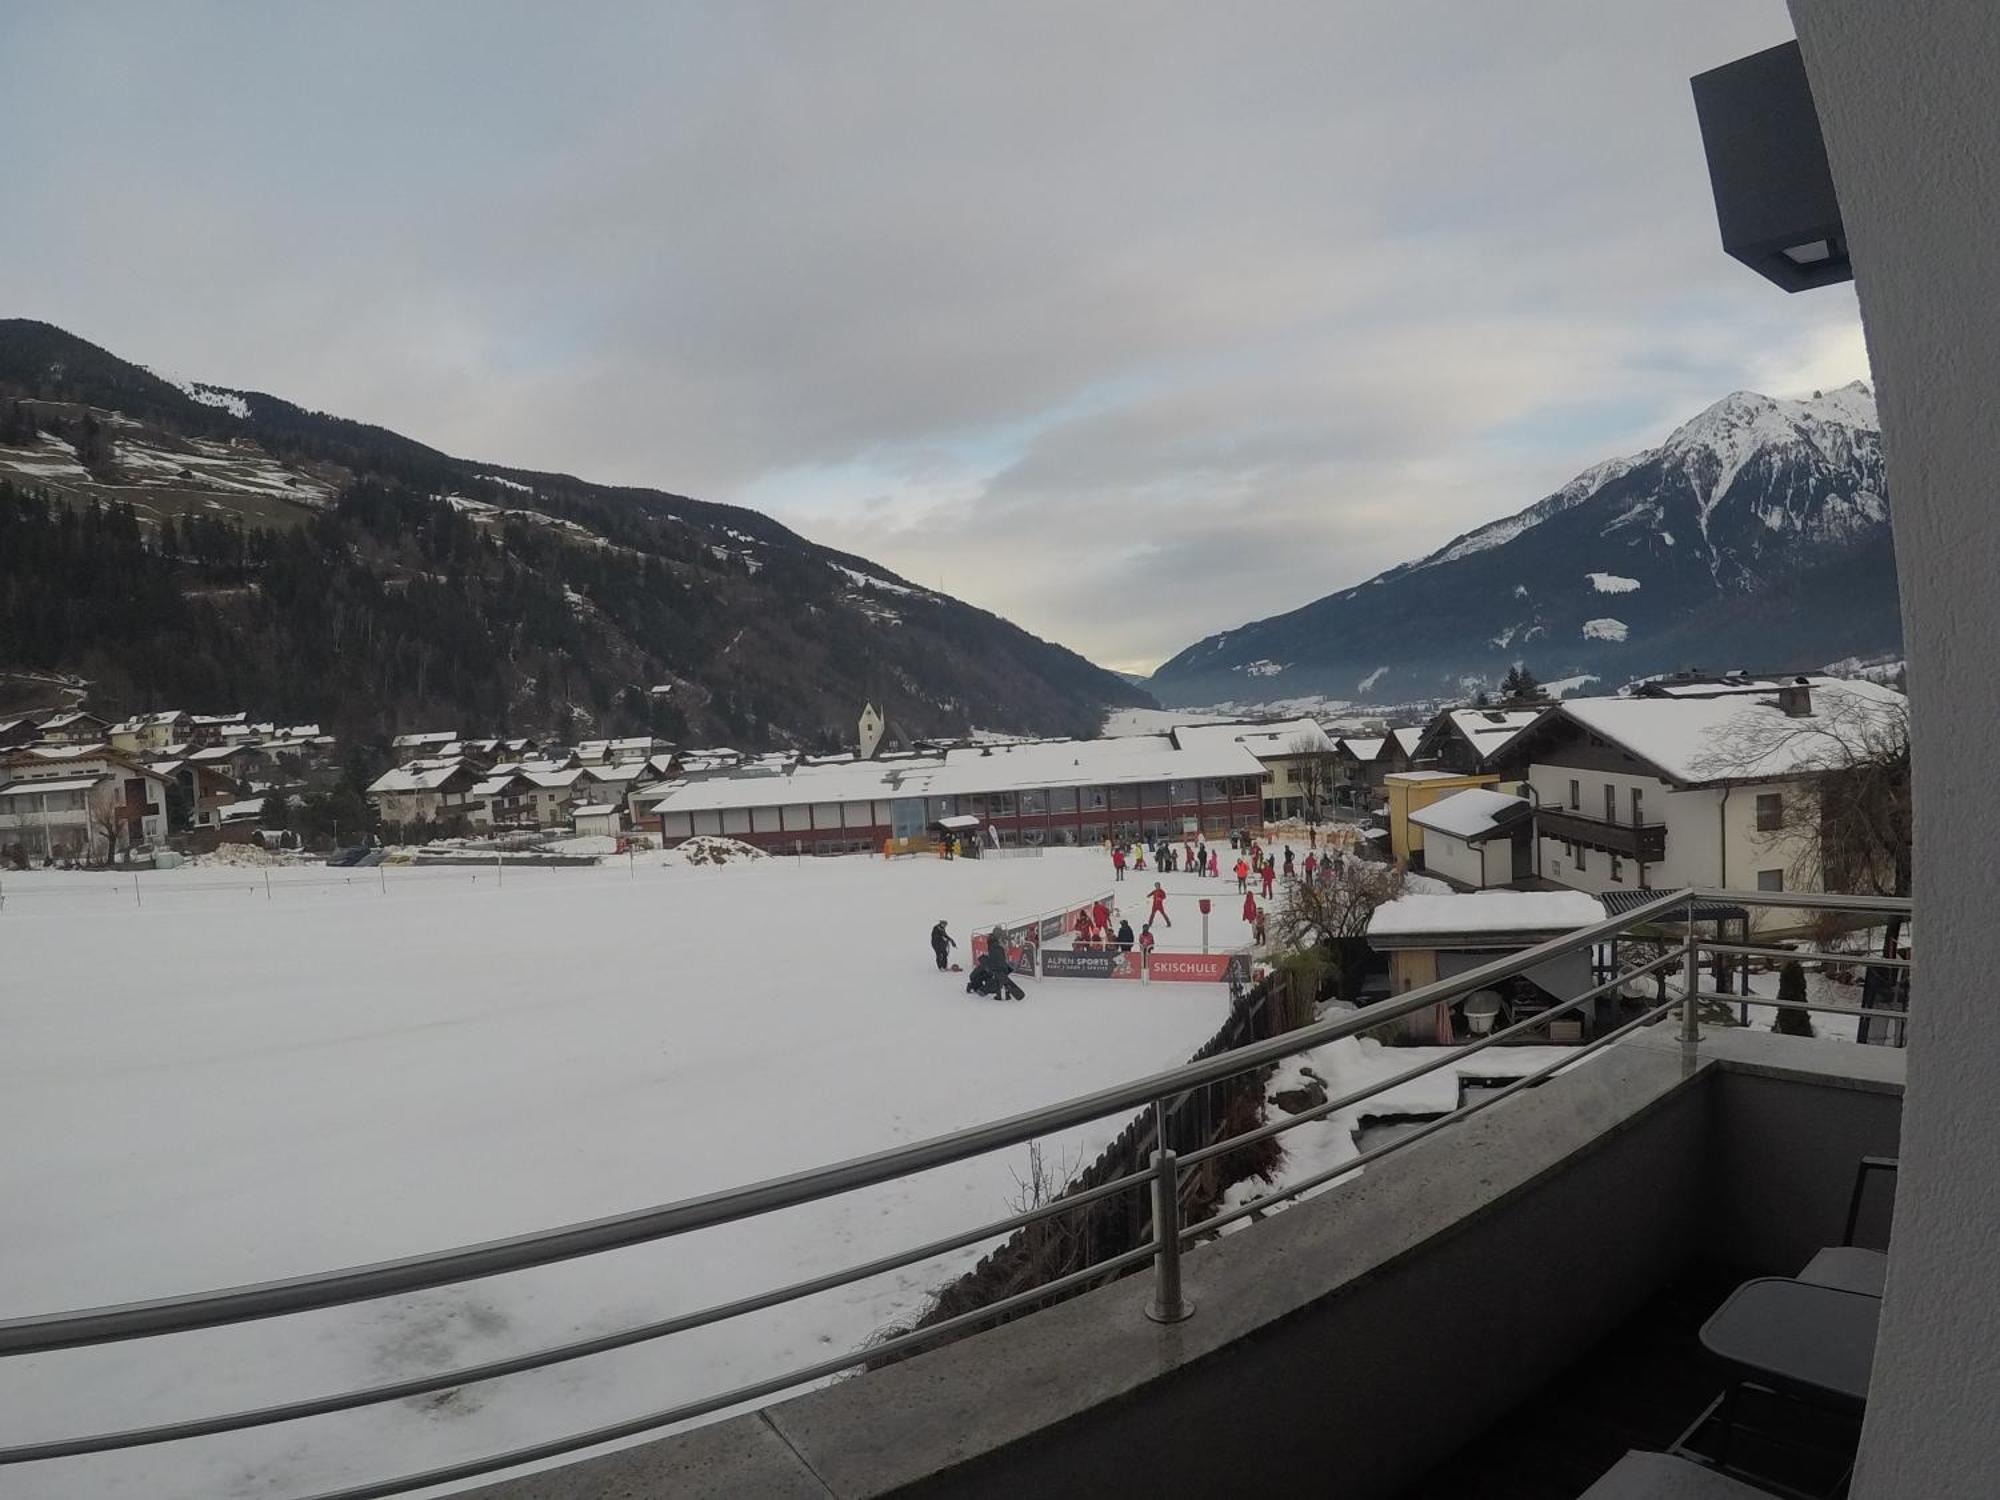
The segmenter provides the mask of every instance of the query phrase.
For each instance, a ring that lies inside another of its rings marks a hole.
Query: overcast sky
[[[143,364],[377,422],[461,455],[744,503],[1119,667],[1143,671],[1208,632],[1307,602],[1538,498],[1597,458],[1643,446],[1732,388],[1794,393],[1867,374],[1850,291],[1786,296],[1720,254],[1687,76],[1790,35],[1782,0],[1147,4],[269,5],[0,3],[0,314],[45,318]]]

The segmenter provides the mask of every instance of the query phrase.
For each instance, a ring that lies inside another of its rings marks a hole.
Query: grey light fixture
[[[1724,251],[1789,292],[1850,280],[1852,273],[1825,147],[1798,44],[1795,40],[1694,76],[1691,80]]]

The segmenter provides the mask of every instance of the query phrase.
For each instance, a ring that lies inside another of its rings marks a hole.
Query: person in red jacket
[[[1303,864],[1304,875],[1306,882],[1310,884],[1314,879],[1319,862],[1316,853],[1309,852]]]
[[[1219,857],[1215,850],[1211,849],[1208,854],[1207,867],[1207,873],[1210,878],[1219,878]]]
[[[1247,891],[1247,882],[1249,871],[1249,865],[1240,855],[1233,868],[1233,872],[1238,884],[1239,891]]]
[[[1121,882],[1125,877],[1126,859],[1124,850],[1122,846],[1114,846],[1111,857],[1114,868],[1114,879]]]
[[[1255,893],[1246,890],[1243,911],[1243,920],[1254,928],[1258,914],[1257,900]]]
[[[1263,898],[1268,901],[1273,895],[1276,873],[1275,863],[1267,858],[1263,864],[1261,880]]]
[[[1087,949],[1095,946],[1096,931],[1091,911],[1080,911],[1077,917],[1074,930],[1073,947],[1077,949]]]
[[[1108,934],[1111,929],[1111,912],[1107,904],[1101,899],[1093,903],[1089,915],[1091,924],[1098,932]]]
[[[1151,911],[1145,925],[1149,928],[1153,920],[1163,921],[1169,928],[1173,925],[1165,910],[1166,893],[1161,885],[1157,882],[1150,893]]]

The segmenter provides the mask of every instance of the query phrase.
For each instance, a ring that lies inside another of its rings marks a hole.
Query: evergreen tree
[[[1502,698],[1507,701],[1527,701],[1546,700],[1548,695],[1533,674],[1522,664],[1516,663],[1507,673],[1501,686]]]
[[[1779,971],[1778,1001],[1803,1004],[1808,1001],[1804,973],[1796,960],[1787,960]],[[1810,1037],[1815,1033],[1810,1013],[1802,1010],[1781,1009],[1777,1011],[1773,1030],[1782,1034]]]

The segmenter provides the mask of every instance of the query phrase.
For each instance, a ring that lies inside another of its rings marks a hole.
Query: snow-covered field
[[[941,915],[964,943],[975,927],[1056,907],[1110,883],[1101,853],[1051,851],[1045,858],[978,861],[770,860],[697,869],[652,857],[569,870],[277,868],[267,872],[190,868],[130,877],[6,874],[0,909],[0,1318],[162,1296],[391,1258],[626,1211],[927,1136],[1181,1062],[1223,1018],[1221,986],[1029,980],[1025,1005],[976,1001],[933,967],[925,935]],[[189,1335],[0,1362],[0,1443],[213,1414],[451,1367],[696,1309],[1005,1216],[1025,1170],[1025,1147],[860,1194],[667,1243],[397,1300]],[[977,1258],[979,1249],[655,1345],[381,1408],[165,1447],[0,1470],[3,1497],[270,1497],[403,1473],[672,1405],[856,1347]],[[1045,1144],[1051,1158],[1086,1162],[1124,1123],[1113,1118]],[[1166,876],[1180,935],[1198,930],[1191,895],[1231,885]],[[1217,901],[1216,946],[1243,940],[1234,900]]]

